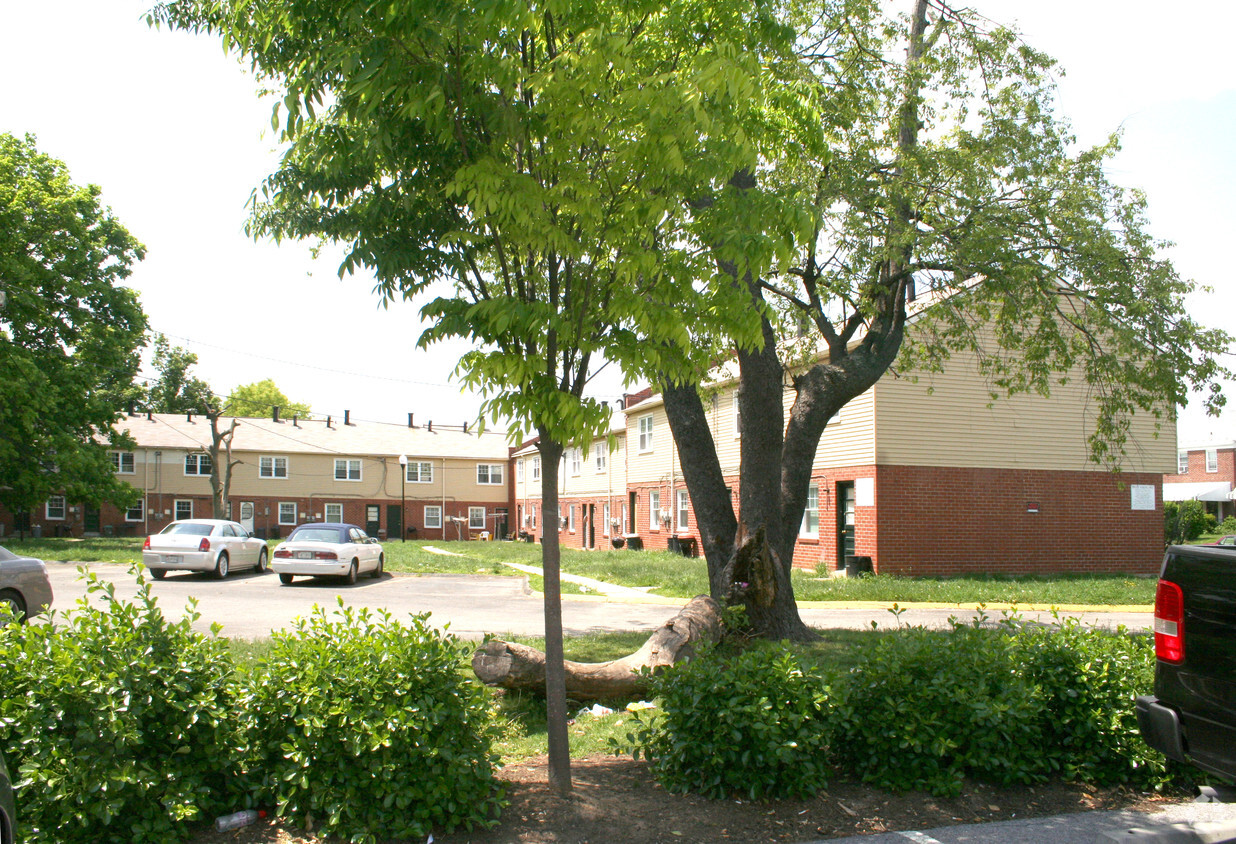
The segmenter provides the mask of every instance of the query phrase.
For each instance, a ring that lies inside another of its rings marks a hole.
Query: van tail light
[[[198,551],[202,552],[209,551],[211,547],[209,539],[204,537],[199,541]]]
[[[1156,592],[1154,620],[1155,650],[1157,659],[1167,663],[1178,664],[1184,662],[1184,618],[1183,595],[1180,585],[1164,580],[1159,580]]]
[[[142,548],[144,550],[150,550],[151,546],[150,537],[146,535]]]

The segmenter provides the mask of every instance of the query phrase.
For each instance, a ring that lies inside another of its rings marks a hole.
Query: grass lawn
[[[1005,576],[928,577],[914,578],[879,575],[851,579],[820,576],[812,572],[795,570],[792,577],[796,596],[800,601],[831,601],[932,602],[953,604],[1004,603],[1038,604],[1153,605],[1156,580],[1119,575]],[[629,587],[653,587],[652,594],[686,599],[709,590],[704,558],[686,558],[664,552],[603,549],[594,551],[562,550],[562,571]],[[416,540],[407,542],[389,541],[384,544],[388,571],[420,574],[441,573],[523,576],[522,572],[501,564],[511,562],[540,567],[541,545],[521,542],[473,542]],[[142,538],[50,538],[19,540],[9,536],[1,542],[12,552],[49,560],[133,563],[140,561]],[[580,587],[564,581],[564,594],[581,593]],[[540,577],[530,576],[532,588],[541,589]]]

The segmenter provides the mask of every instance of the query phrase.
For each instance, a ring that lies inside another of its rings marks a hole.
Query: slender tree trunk
[[[549,439],[542,429],[538,446],[542,464],[542,560],[544,587],[547,728],[549,766],[548,775],[550,788],[562,794],[569,793],[572,789],[566,703],[566,692],[560,578],[559,507],[558,486],[562,445]]]

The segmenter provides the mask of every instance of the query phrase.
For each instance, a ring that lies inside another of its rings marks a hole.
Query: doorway
[[[387,518],[388,540],[400,539],[404,536],[402,505],[387,504]]]
[[[584,510],[583,518],[584,524],[584,548],[595,549],[596,545],[595,534],[595,504],[586,504],[582,506]]]
[[[254,534],[254,502],[248,501],[243,501],[240,505],[240,517],[239,522],[250,534]]]
[[[380,509],[379,505],[372,504],[366,506],[366,517],[365,532],[372,537],[378,537],[380,529]]]
[[[87,505],[84,509],[83,533],[97,534],[100,530],[100,509],[96,506],[91,506]]]
[[[839,570],[845,568],[847,558],[855,554],[855,485],[853,481],[837,483],[837,558],[835,567]]]

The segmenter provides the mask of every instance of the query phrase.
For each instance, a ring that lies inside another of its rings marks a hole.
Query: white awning
[[[1197,482],[1193,483],[1163,483],[1163,501],[1180,501],[1189,500],[1212,501],[1225,501],[1232,498],[1232,484],[1225,482]]]

